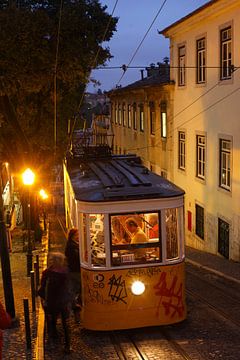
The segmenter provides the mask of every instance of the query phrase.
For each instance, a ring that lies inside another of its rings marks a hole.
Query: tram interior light
[[[132,293],[135,295],[139,295],[143,294],[145,290],[145,286],[143,282],[139,281],[136,281],[132,284],[131,289]]]

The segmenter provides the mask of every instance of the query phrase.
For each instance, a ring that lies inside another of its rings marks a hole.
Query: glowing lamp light
[[[139,281],[136,281],[132,284],[131,289],[132,293],[135,295],[139,295],[143,294],[145,290],[145,286],[143,282]]]
[[[46,200],[48,198],[48,194],[46,193],[44,189],[41,189],[39,192],[39,193],[43,200]]]
[[[28,186],[33,184],[35,179],[35,175],[31,169],[29,168],[27,169],[26,169],[22,175],[22,177],[24,185],[28,185]]]

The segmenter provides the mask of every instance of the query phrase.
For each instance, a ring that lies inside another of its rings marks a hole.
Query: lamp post
[[[46,229],[46,214],[44,201],[48,199],[48,195],[44,189],[41,189],[39,192],[40,197],[41,195],[42,203],[43,216],[44,226],[44,232]]]
[[[26,169],[22,175],[23,182],[28,188],[28,203],[27,207],[28,211],[27,216],[27,222],[28,236],[28,240],[27,259],[27,276],[30,276],[30,273],[32,269],[32,249],[31,232],[30,234],[31,228],[31,213],[30,194],[30,187],[34,182],[35,178],[35,174],[33,172],[29,167],[28,169]]]

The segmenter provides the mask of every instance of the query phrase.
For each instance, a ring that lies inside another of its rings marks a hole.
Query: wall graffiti
[[[125,298],[127,298],[127,293],[125,284],[125,280],[122,280],[122,276],[119,276],[117,279],[114,274],[109,280],[108,285],[110,285],[108,296],[110,296],[112,300],[113,301],[117,302],[120,301],[124,302],[126,304]]]
[[[178,279],[177,274],[173,276],[171,283],[169,287],[167,285],[167,279],[166,281],[167,274],[166,272],[162,272],[159,279],[158,283],[154,287],[155,291],[156,289],[155,295],[160,297],[157,309],[156,317],[160,316],[159,315],[159,310],[161,305],[164,307],[166,316],[170,316],[172,319],[177,313],[178,317],[182,317],[184,313],[183,294],[183,286],[182,282],[177,286]]]

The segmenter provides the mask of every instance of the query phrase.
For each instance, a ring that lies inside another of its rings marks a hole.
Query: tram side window
[[[158,261],[160,260],[160,231],[159,233],[160,216],[158,212],[146,213],[115,215],[110,216],[111,232],[112,264],[116,266],[119,265],[123,265],[126,263],[142,263]]]
[[[166,209],[165,212],[166,232],[166,243],[167,259],[171,259],[176,258],[179,256],[179,251],[178,230],[178,222],[177,218],[178,212],[177,214],[177,209]]]
[[[93,265],[96,266],[104,266],[106,263],[106,258],[104,240],[104,222],[103,224],[104,215],[100,214],[90,214],[89,217],[90,239],[91,237],[91,260]]]

